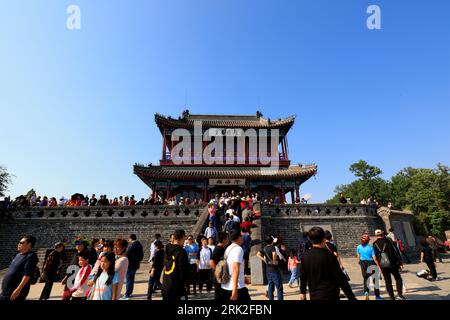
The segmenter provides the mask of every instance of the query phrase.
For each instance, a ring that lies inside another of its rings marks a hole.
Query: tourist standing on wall
[[[55,244],[55,248],[47,257],[43,267],[42,278],[46,281],[39,300],[45,300],[49,299],[52,290],[53,284],[57,280],[58,276],[61,271],[62,263],[63,265],[62,253],[64,249],[64,245],[61,241]]]
[[[155,250],[151,263],[149,274],[148,288],[147,293],[147,299],[152,301],[152,294],[159,288],[158,285],[160,283],[160,279],[164,266],[164,249],[163,245],[161,241],[157,240],[158,241],[154,242]]]
[[[183,247],[186,237],[184,230],[180,229],[175,231],[172,242],[167,244],[165,251],[163,280],[162,295],[163,300],[171,302],[175,302],[180,300],[183,298],[187,299],[186,285],[188,285],[190,278],[190,272],[188,256],[187,252]]]
[[[378,274],[375,269],[375,265],[381,271],[373,246],[369,244],[370,238],[368,234],[363,234],[361,238],[361,244],[357,246],[356,253],[357,251],[357,258],[359,262],[364,283],[363,282],[365,299],[369,301],[369,290],[368,279],[372,276],[372,280],[374,284],[374,292],[377,300],[381,300],[379,286],[378,289],[376,285],[379,279],[374,278]],[[368,272],[369,268],[374,269],[372,272]]]
[[[266,275],[268,283],[268,296],[269,300],[274,300],[274,293],[275,287],[277,290],[277,296],[278,300],[283,300],[283,288],[282,279],[279,267],[279,261],[280,261],[273,243],[274,239],[270,236],[266,236],[265,241],[266,245],[261,251],[257,253],[257,257],[261,260],[266,264]]]
[[[245,285],[246,283],[246,279],[244,273],[244,253],[241,247],[243,240],[241,232],[236,230],[233,230],[230,235],[230,241],[232,242],[225,251],[224,256],[230,277],[230,280],[226,283],[221,284],[221,289],[218,301],[227,302],[231,300],[241,302],[247,302],[251,300],[248,290]]]
[[[430,247],[426,239],[425,238],[422,242],[422,246],[420,250],[420,259],[421,263],[425,262],[431,273],[432,278],[431,280],[433,281],[438,280],[434,255],[433,256],[433,251]]]
[[[202,238],[201,242],[202,246],[198,253],[197,258],[197,269],[199,277],[199,292],[202,293],[203,285],[206,284],[206,288],[208,293],[212,290],[212,278],[210,262],[212,255],[212,250],[208,246],[208,242],[206,238]]]
[[[94,278],[94,284],[90,298],[92,300],[117,300],[117,289],[119,281],[118,273],[115,270],[115,256],[113,252],[106,252],[101,259],[100,269]]]
[[[126,281],[126,276],[128,272],[129,260],[127,256],[127,252],[128,242],[124,239],[118,239],[114,242],[115,264],[115,271],[118,275],[119,281],[118,283],[116,297],[120,298],[121,293],[123,286]]]
[[[311,300],[340,300],[339,294],[341,288],[349,300],[356,300],[355,296],[346,277],[342,271],[336,258],[326,247],[325,234],[324,230],[319,227],[313,227],[308,233],[308,237],[312,243],[312,248],[304,253],[300,265],[300,300],[306,300],[306,291],[308,286]]]
[[[197,265],[197,257],[199,250],[198,244],[194,241],[193,235],[189,235],[187,241],[187,242],[184,246],[184,248],[188,254],[190,278],[190,283],[187,284],[187,294],[190,295],[190,286],[192,283],[193,289],[193,294],[196,294],[196,287],[198,282]]]
[[[126,252],[129,261],[128,268],[126,276],[126,292],[123,298],[127,299],[131,297],[133,292],[136,273],[140,266],[141,261],[142,261],[144,256],[143,247],[137,239],[136,234],[131,234],[129,238],[129,245]]]
[[[403,296],[403,282],[400,274],[400,270],[402,267],[402,263],[399,255],[394,243],[391,239],[384,236],[384,232],[378,228],[375,232],[376,239],[373,245],[376,257],[379,263],[383,277],[385,281],[386,286],[386,290],[388,291],[391,300],[395,300],[394,290],[393,289],[391,276],[394,276],[396,283],[396,287],[398,295],[398,300],[406,300]]]
[[[342,204],[346,204],[347,202],[347,200],[342,192],[341,192],[339,196],[339,202]]]
[[[0,300],[19,300],[17,301],[25,300],[29,292],[31,283],[35,280],[38,258],[33,249],[36,243],[36,238],[33,236],[25,236],[19,241],[17,249],[18,253],[12,261],[7,270],[3,278],[2,285],[2,291],[0,295]]]
[[[228,234],[224,232],[219,232],[218,237],[218,242],[213,251],[212,256],[210,261],[210,265],[212,270],[213,275],[216,269],[217,264],[224,258],[225,249],[228,244],[229,240],[228,238]],[[215,276],[213,276],[213,281],[214,289],[214,300],[218,300],[220,297],[221,284],[218,282]]]

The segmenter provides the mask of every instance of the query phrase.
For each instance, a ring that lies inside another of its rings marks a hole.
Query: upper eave
[[[186,115],[177,119],[156,113],[155,116],[155,121],[162,134],[165,128],[181,128],[190,129],[194,128],[195,121],[199,121],[203,128],[233,128],[252,129],[250,128],[259,129],[283,129],[287,132],[292,126],[295,120],[295,115],[286,118],[274,120],[266,119],[261,116],[251,116],[229,115]]]

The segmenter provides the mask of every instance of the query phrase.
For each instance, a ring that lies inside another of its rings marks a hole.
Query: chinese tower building
[[[317,165],[292,165],[289,156],[287,135],[294,123],[295,116],[277,120],[265,119],[259,111],[254,115],[193,115],[186,109],[178,120],[155,113],[155,121],[162,135],[162,154],[158,165],[134,165],[134,173],[151,188],[153,197],[160,196],[164,198],[179,197],[208,201],[217,194],[245,191],[243,193],[256,192],[264,199],[279,197],[281,202],[286,202],[286,194],[291,193],[291,199],[298,201],[300,196],[300,185],[317,173]]]

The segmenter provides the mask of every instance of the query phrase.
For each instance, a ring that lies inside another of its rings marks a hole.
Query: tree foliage
[[[387,182],[379,176],[383,171],[378,167],[369,165],[366,161],[360,159],[360,161],[351,165],[349,169],[358,179],[347,185],[340,185],[335,188],[336,195],[326,203],[338,203],[339,199],[339,195],[342,191],[346,198],[351,198],[355,202],[359,203],[362,199],[366,199],[371,196],[379,201],[388,201],[389,197],[389,186]]]
[[[351,165],[349,170],[354,174],[357,179],[349,184],[337,186],[335,190],[336,194],[328,203],[338,203],[339,193],[343,192],[346,198],[353,198],[358,204],[361,199],[366,198],[370,195],[384,205],[390,200],[397,209],[403,210],[407,209],[411,210],[426,229],[439,236],[446,230],[450,229],[450,182],[449,167],[439,163],[435,169],[417,168],[410,167],[403,169],[396,174],[388,181],[382,179],[379,175],[382,174],[382,169],[370,165],[365,161],[362,160]]]
[[[4,192],[5,193],[8,189],[8,186],[11,182],[11,176],[8,172],[6,168],[2,166],[0,166],[0,196],[5,196]]]

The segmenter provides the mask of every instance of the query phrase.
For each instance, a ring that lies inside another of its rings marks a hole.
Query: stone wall
[[[338,245],[338,249],[341,255],[345,257],[351,257],[355,256],[356,247],[360,242],[360,237],[364,232],[368,232],[373,235],[375,230],[379,228],[384,230],[382,220],[378,214],[376,208],[371,206],[355,205],[264,205],[262,208],[262,218],[257,222],[258,226],[252,234],[252,239],[255,244],[252,248],[251,257],[251,263],[252,271],[251,276],[253,284],[265,284],[264,267],[262,262],[255,257],[257,251],[261,250],[263,245],[262,241],[266,235],[281,235],[287,245],[287,249],[297,249],[300,234],[314,226],[319,226],[331,232]]]
[[[375,230],[379,228],[383,230],[383,225],[381,219],[378,215],[375,207],[359,205],[281,205],[279,206],[265,206],[263,210],[262,223],[262,237],[269,235],[277,236],[278,232],[283,237],[289,248],[297,249],[299,236],[303,231],[307,231],[314,226],[320,226],[332,233],[334,238],[337,242],[339,251],[343,256],[354,256],[356,247],[360,242],[361,233],[368,232],[373,235]]]
[[[102,237],[109,239],[123,238],[127,239],[131,233],[135,233],[143,245],[145,250],[144,262],[148,259],[150,245],[155,233],[160,233],[165,241],[175,229],[182,228],[188,233],[198,233],[205,224],[207,209],[203,206],[190,206],[186,207],[170,206],[138,206],[134,207],[91,207],[37,208],[9,209],[0,212],[0,240],[2,244],[0,254],[0,269],[7,267],[16,253],[17,244],[21,237],[26,234],[36,235],[38,241],[36,245],[37,250],[44,248],[52,248],[55,242],[66,240],[71,241],[79,235],[89,239]]]

